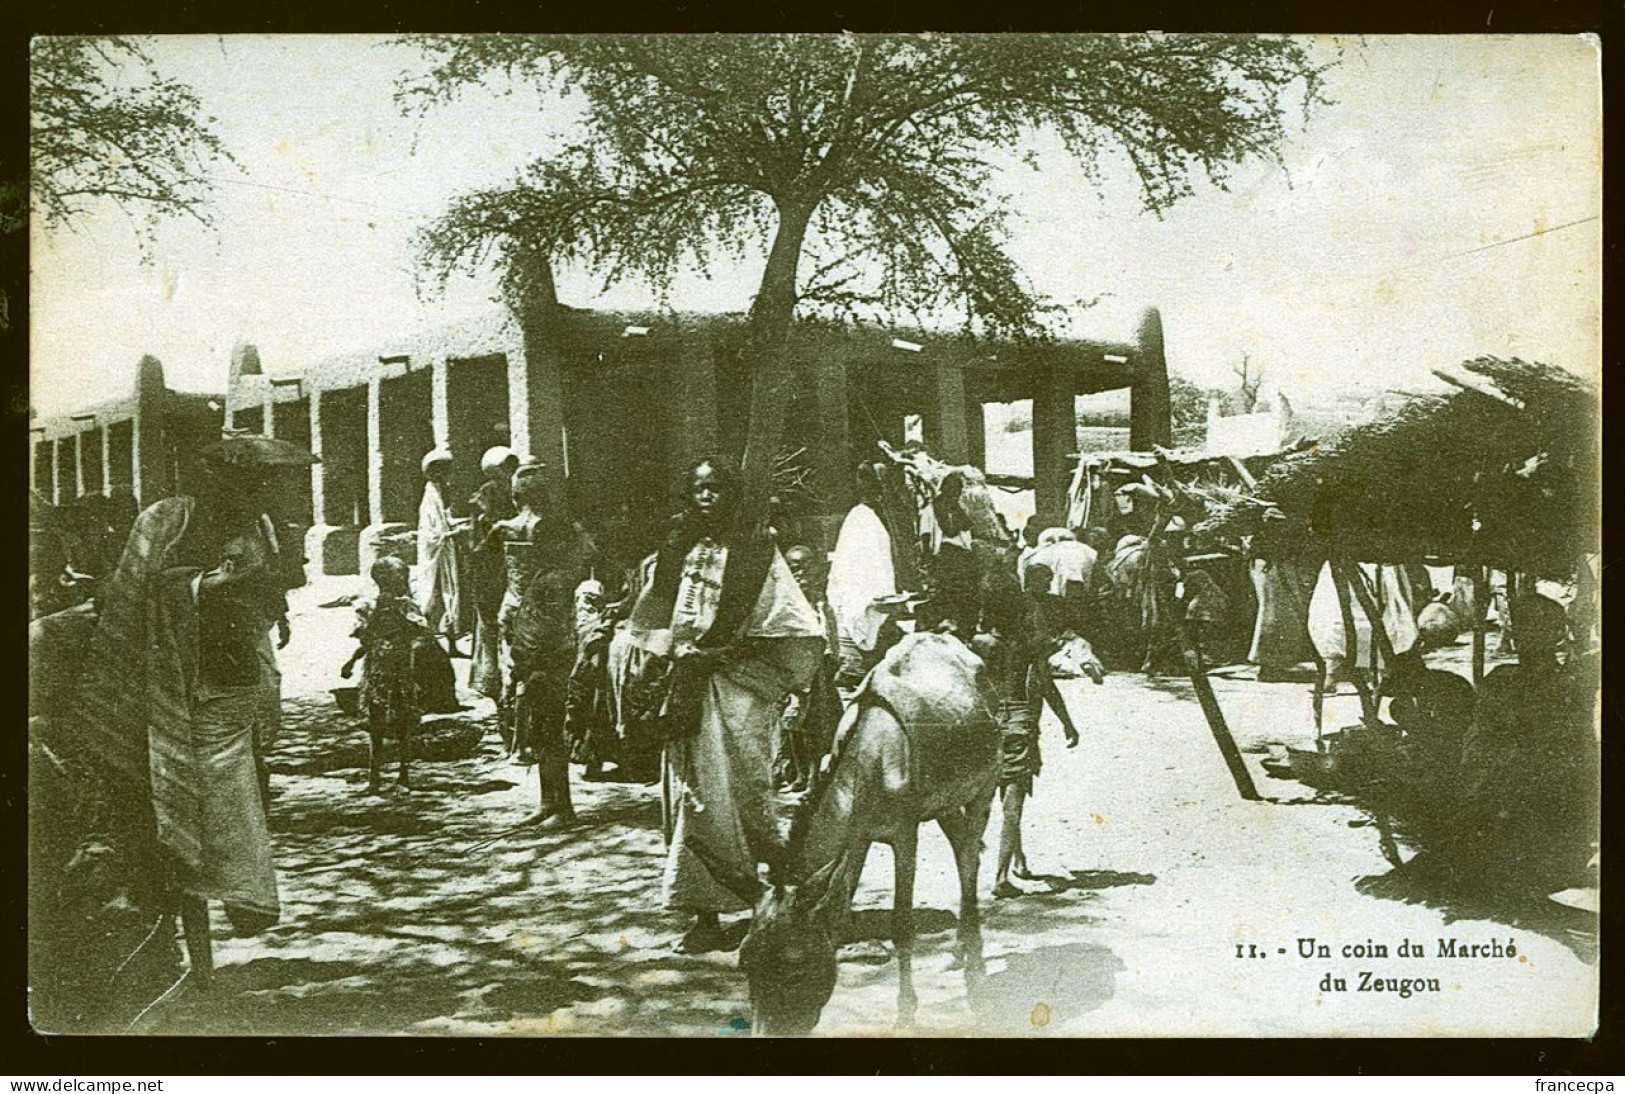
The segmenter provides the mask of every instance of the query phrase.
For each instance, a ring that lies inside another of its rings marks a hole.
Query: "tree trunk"
[[[778,226],[758,292],[750,312],[746,340],[742,351],[752,379],[750,414],[743,466],[748,501],[763,512],[771,492],[772,473],[794,388],[795,374],[786,353],[789,333],[797,299],[796,288],[799,261],[814,204],[780,203]]]

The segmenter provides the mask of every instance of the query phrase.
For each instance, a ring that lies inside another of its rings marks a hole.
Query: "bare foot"
[[[534,828],[546,831],[554,831],[573,826],[578,822],[573,810],[567,813],[554,810],[538,810],[515,824],[507,831],[516,832]]]
[[[993,892],[994,898],[1014,898],[1037,894],[1046,890],[1042,888],[1019,885],[1007,879],[995,885]]]

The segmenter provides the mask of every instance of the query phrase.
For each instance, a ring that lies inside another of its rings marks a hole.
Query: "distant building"
[[[81,409],[72,413],[38,418],[31,425],[30,486],[39,497],[52,504],[70,505],[82,497],[130,492],[143,507],[185,488],[192,472],[194,455],[206,442],[219,440],[223,421],[223,395],[182,393],[166,388],[162,364],[150,355],[139,362],[131,395]]]
[[[1281,451],[1290,442],[1293,426],[1293,409],[1287,399],[1266,379],[1250,412],[1224,415],[1220,399],[1216,396],[1209,398],[1205,447],[1208,454],[1246,458]]]
[[[635,525],[657,535],[672,505],[671,486],[681,464],[708,451],[740,456],[747,430],[751,375],[743,356],[744,315],[615,314],[553,305],[516,314],[503,308],[468,323],[414,334],[364,353],[266,370],[254,345],[239,345],[231,355],[222,418],[211,425],[259,431],[307,446],[322,458],[290,506],[290,522],[308,525],[307,552],[315,572],[355,573],[375,537],[413,523],[421,490],[419,460],[435,444],[454,453],[453,498],[467,498],[478,485],[479,457],[491,445],[504,444],[544,462],[574,516],[589,522],[625,508]],[[1073,403],[1077,394],[1130,388],[1132,445],[1169,444],[1168,386],[1160,316],[1151,308],[1134,341],[993,342],[914,329],[801,322],[793,330],[788,351],[799,367],[784,442],[808,468],[823,535],[851,503],[852,468],[879,437],[899,446],[913,428],[934,453],[952,462],[985,464],[984,403],[1033,400],[1033,485],[1040,510],[1062,514],[1076,441]],[[74,454],[36,448],[76,469]],[[53,444],[65,427],[51,426]]]

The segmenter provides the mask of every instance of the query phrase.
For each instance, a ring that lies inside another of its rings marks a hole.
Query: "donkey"
[[[948,635],[912,635],[891,650],[874,669],[844,716],[835,753],[794,821],[780,860],[770,866],[768,887],[756,885],[755,912],[739,958],[750,983],[753,1032],[768,1035],[803,1035],[812,1032],[833,992],[837,970],[837,952],[870,843],[890,843],[895,860],[892,932],[899,965],[898,1025],[911,1026],[918,1003],[912,980],[914,878],[919,825],[935,819],[952,845],[960,883],[958,954],[973,985],[984,971],[977,890],[981,843],[998,781],[1001,741],[979,660],[962,642]]]

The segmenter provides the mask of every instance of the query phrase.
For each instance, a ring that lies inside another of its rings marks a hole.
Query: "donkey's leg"
[[[914,939],[913,909],[918,829],[914,824],[905,824],[894,843],[894,903],[892,919],[892,930],[899,968],[898,1026],[904,1028],[911,1028],[918,1005],[912,977],[912,958]]]
[[[957,935],[959,959],[964,963],[968,976],[980,976],[984,970],[983,951],[979,904],[979,868],[983,837],[991,810],[992,791],[939,819],[939,823],[952,846],[960,883],[960,915]]]

